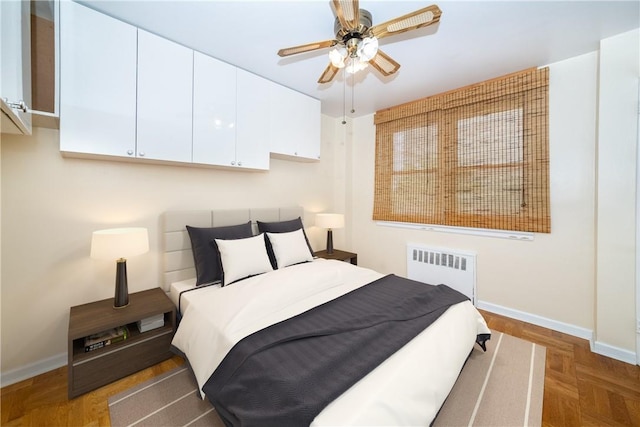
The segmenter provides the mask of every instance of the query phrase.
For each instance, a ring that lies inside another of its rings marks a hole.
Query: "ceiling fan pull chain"
[[[354,100],[355,86],[354,77],[355,79],[355,74],[353,74],[351,75],[352,81],[352,85],[351,108],[351,114],[355,113]]]
[[[347,76],[344,67],[343,69],[343,117],[342,124],[345,125],[346,123],[346,80]]]

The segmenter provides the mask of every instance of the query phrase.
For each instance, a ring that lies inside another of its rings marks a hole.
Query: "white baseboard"
[[[588,329],[532,314],[494,304],[482,301],[477,301],[477,307],[483,310],[540,326],[580,338],[588,340],[590,344],[590,348],[592,352],[618,360],[635,365],[636,363],[636,355],[634,352],[599,342],[594,341],[594,332]]]
[[[479,308],[494,313],[547,328],[588,340],[592,345],[593,341],[593,331],[585,328],[550,319],[540,316],[486,302],[482,301],[478,301],[477,306]]]
[[[62,353],[43,360],[20,367],[6,372],[2,372],[0,376],[0,385],[3,387],[28,379],[41,374],[58,368],[67,365],[68,360],[67,353]]]
[[[606,344],[596,341],[592,347],[592,351],[595,353],[628,363],[633,365],[637,365],[636,357],[636,353],[628,350]]]

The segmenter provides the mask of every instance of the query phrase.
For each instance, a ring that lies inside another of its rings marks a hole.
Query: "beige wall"
[[[635,307],[636,211],[636,176],[638,109],[638,83],[640,76],[640,29],[602,40],[600,50],[600,67],[598,148],[597,227],[597,257],[596,342],[598,346],[628,349],[635,349]]]
[[[314,212],[333,210],[334,143],[331,138],[323,142],[321,162],[303,163],[272,159],[270,172],[244,172],[174,166],[63,158],[58,151],[58,130],[36,129],[32,137],[2,135],[2,277],[1,284],[2,370],[3,378],[19,375],[21,370],[32,372],[64,363],[69,307],[114,296],[115,264],[89,259],[91,234],[93,230],[115,226],[143,226],[149,228],[150,252],[130,259],[128,263],[129,291],[133,292],[158,286],[161,282],[161,244],[159,232],[159,215],[165,210],[184,209],[303,206],[311,242],[315,249],[321,249],[325,243],[326,231],[313,228]],[[323,133],[333,132],[334,121],[323,116]],[[336,241],[342,238],[337,232]]]
[[[406,242],[477,252],[477,292],[481,307],[501,311],[586,338],[592,338],[595,328],[596,285],[598,285],[598,299],[603,298],[613,311],[617,305],[624,312],[616,314],[616,320],[608,324],[598,322],[598,338],[607,337],[606,342],[625,356],[635,353],[634,330],[632,322],[634,294],[633,284],[627,277],[628,270],[633,271],[635,252],[633,243],[634,225],[628,223],[634,201],[635,151],[628,149],[623,173],[627,188],[623,191],[608,187],[617,183],[600,181],[599,192],[608,192],[612,209],[623,207],[625,222],[620,224],[609,223],[612,242],[626,232],[630,238],[619,251],[625,251],[622,272],[612,274],[606,282],[596,282],[596,175],[598,92],[599,53],[595,52],[550,65],[549,131],[552,233],[536,234],[533,242],[379,226],[372,220],[375,134],[372,115],[354,120],[351,143],[353,147],[348,166],[352,177],[351,220],[351,249],[359,253],[359,264],[382,271],[404,275],[406,271]],[[610,155],[618,148],[608,144],[601,144],[599,150]],[[626,139],[635,138],[635,128],[622,131]],[[625,284],[615,284],[616,292],[607,283],[621,279]],[[619,160],[623,153],[613,156]]]

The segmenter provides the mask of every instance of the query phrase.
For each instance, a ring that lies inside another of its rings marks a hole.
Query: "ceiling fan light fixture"
[[[378,51],[378,39],[375,37],[366,37],[358,42],[357,55],[362,61],[369,61],[375,57]]]
[[[329,57],[331,62],[334,67],[339,68],[343,68],[345,65],[345,60],[348,54],[347,49],[343,46],[336,46],[329,51]]]
[[[351,74],[355,74],[359,71],[363,70],[368,66],[368,62],[362,60],[356,56],[357,57],[349,57],[346,64],[346,71]]]
[[[379,24],[373,25],[371,13],[364,9],[359,9],[359,0],[332,0],[333,8],[335,13],[334,28],[335,38],[323,41],[280,49],[277,53],[281,57],[328,48],[329,52],[330,62],[318,80],[319,85],[329,83],[337,76],[339,70],[344,68],[346,72],[353,74],[364,69],[370,64],[378,72],[385,77],[396,73],[401,65],[378,48],[378,41],[384,38],[438,23],[443,12],[437,5],[428,6]]]

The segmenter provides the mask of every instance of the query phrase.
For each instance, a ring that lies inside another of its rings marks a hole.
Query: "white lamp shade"
[[[368,62],[365,61],[356,56],[357,57],[351,57],[347,59],[346,67],[346,71],[351,74],[355,74],[359,71],[363,70],[368,66]]]
[[[115,228],[96,231],[92,233],[91,252],[91,258],[109,260],[115,260],[142,254],[148,252],[149,248],[148,233],[147,228]]]
[[[344,227],[344,214],[326,213],[321,213],[316,215],[315,225],[322,228],[333,229],[340,228]]]
[[[348,54],[347,49],[342,46],[337,46],[330,50],[329,54],[330,60],[333,65],[338,68],[343,68],[345,65],[345,60]]]
[[[375,57],[378,51],[378,41],[376,37],[366,37],[358,43],[357,56],[363,61],[369,61]]]

